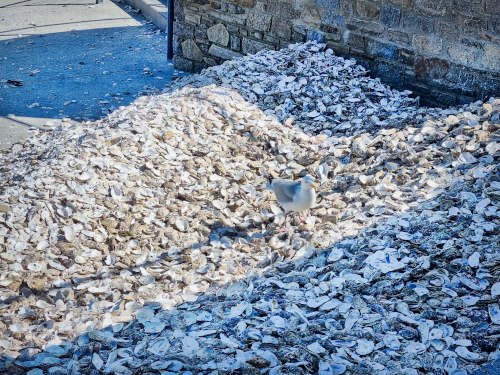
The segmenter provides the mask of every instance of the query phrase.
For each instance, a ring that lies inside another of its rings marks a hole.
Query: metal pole
[[[168,40],[167,53],[167,57],[169,60],[173,59],[173,33],[174,11],[174,0],[168,0],[168,14],[167,35]]]

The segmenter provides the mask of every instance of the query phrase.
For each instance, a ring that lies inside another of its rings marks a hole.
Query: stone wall
[[[359,63],[370,69],[372,75],[397,88],[411,90],[422,97],[423,103],[444,105],[462,103],[481,98],[500,95],[500,0],[225,0],[196,1],[190,0],[176,0],[174,31],[174,63],[177,68],[196,72],[207,66],[218,64],[227,59],[253,53],[263,49],[279,49],[287,46],[292,42],[302,42],[311,39],[324,42],[339,55],[356,58]]]

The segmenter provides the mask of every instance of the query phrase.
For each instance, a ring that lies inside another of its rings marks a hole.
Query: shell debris
[[[67,122],[54,131],[37,131],[34,137],[0,155],[0,353],[0,372],[43,374],[144,373],[216,374],[221,373],[318,374],[473,373],[486,363],[500,361],[499,254],[500,193],[499,98],[452,108],[421,108],[409,92],[396,91],[369,76],[355,61],[338,57],[319,43],[304,43],[278,51],[265,51],[204,70],[201,74],[182,78],[160,95],[145,96],[97,121],[74,126]],[[309,173],[321,182],[316,206],[310,210],[311,223],[293,223],[291,232],[276,234],[281,210],[266,185],[269,178],[299,179]]]

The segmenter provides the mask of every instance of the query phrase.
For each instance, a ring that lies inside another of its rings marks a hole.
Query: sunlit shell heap
[[[415,100],[366,76],[362,67],[334,55],[320,45],[309,43],[228,62],[181,81],[166,94],[142,98],[99,121],[40,133],[0,156],[0,370],[15,374],[118,374],[368,374],[467,374],[500,358],[500,299],[500,207],[499,128],[500,98],[446,110],[418,108]],[[266,183],[270,177],[297,178],[308,173],[322,181],[317,204],[303,225],[292,219],[285,234],[276,232],[284,217]]]

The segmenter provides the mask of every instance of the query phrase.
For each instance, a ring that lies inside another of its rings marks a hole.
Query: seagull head
[[[309,189],[313,188],[316,189],[317,187],[316,183],[315,185],[315,180],[309,175],[307,175],[303,177],[301,181],[301,186],[304,188]]]

